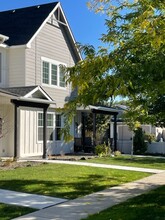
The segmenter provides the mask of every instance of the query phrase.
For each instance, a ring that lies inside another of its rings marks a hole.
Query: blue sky
[[[62,6],[66,16],[69,23],[74,36],[75,36],[76,41],[81,43],[82,44],[91,44],[95,46],[96,48],[101,45],[101,43],[99,39],[101,36],[101,34],[106,32],[106,29],[104,23],[105,23],[105,19],[103,15],[96,14],[88,9],[86,5],[87,0],[60,0]],[[53,0],[1,0],[0,7],[0,11],[8,10],[13,9],[35,5],[43,4],[53,2],[57,0],[51,1]]]

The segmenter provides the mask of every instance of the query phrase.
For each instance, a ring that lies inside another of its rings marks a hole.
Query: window
[[[56,120],[54,120],[54,113],[47,113],[47,140],[51,141],[56,140],[61,140],[61,116],[60,114],[56,114]],[[44,113],[40,112],[38,114],[38,141],[43,141],[43,123],[44,117],[43,119],[43,114]],[[55,131],[55,137],[54,134],[54,129]]]
[[[54,121],[53,114],[52,113],[48,113],[47,116],[47,140],[53,141],[53,135],[54,125]],[[38,141],[43,141],[43,113],[38,113]]]
[[[63,66],[60,66],[59,69],[60,85],[60,87],[65,87],[65,74]]]
[[[38,141],[43,141],[43,113],[38,113]]]
[[[62,67],[66,65],[59,62],[44,58],[42,58],[42,83],[45,84],[53,86],[63,87],[63,89],[66,85],[65,80],[65,74],[64,67]]]
[[[43,79],[43,83],[48,84],[49,84],[49,63],[47,62],[43,62],[43,77],[42,75]]]
[[[47,117],[47,140],[53,141],[53,137],[54,123],[53,114],[48,114]]]
[[[61,115],[60,114],[56,114],[56,135],[55,139],[57,140],[61,140]]]

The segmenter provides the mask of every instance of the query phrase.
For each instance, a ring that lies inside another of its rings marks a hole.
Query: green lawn
[[[118,205],[114,206],[99,213],[88,217],[86,220],[165,220],[165,186],[163,186],[155,190],[150,191],[150,192],[134,198],[130,199],[127,201]]]
[[[47,195],[62,198],[72,199],[105,189],[105,188],[114,186],[136,180],[144,177],[149,176],[149,174],[138,172],[134,172],[118,170],[91,167],[70,165],[56,164],[43,164],[39,166],[26,167],[14,169],[15,170],[0,171],[0,188],[3,189],[13,190],[23,192],[33,193]]]
[[[156,169],[165,169],[165,159],[150,157],[135,157],[131,158],[131,156],[119,156],[115,157],[105,157],[97,158],[86,160],[86,162],[95,163],[100,163],[116,165],[130,166],[135,167],[151,168]]]
[[[37,209],[34,209],[26,207],[22,207],[11,205],[4,204],[0,203],[0,220],[9,220],[14,218],[19,217],[26,214],[30,213],[36,210]]]

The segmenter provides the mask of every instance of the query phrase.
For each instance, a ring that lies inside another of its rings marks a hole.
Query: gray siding
[[[11,48],[9,49],[8,58],[9,71],[8,82],[8,86],[12,87],[19,86],[24,86],[25,84],[25,48],[23,47],[19,48]]]
[[[68,40],[65,34],[64,27],[59,27],[59,25],[51,25],[47,23],[33,41],[30,49],[26,49],[26,86],[38,84],[36,85],[42,85],[42,78],[41,61],[41,57],[45,57],[59,62],[66,63],[67,66],[73,66],[76,58],[74,57]],[[44,90],[57,102],[57,107],[62,107],[66,99],[70,94],[71,90],[69,85],[65,90],[64,88],[60,88],[45,86],[43,86]]]

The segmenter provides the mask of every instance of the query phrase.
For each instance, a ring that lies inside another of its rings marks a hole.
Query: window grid
[[[63,65],[58,63],[58,64],[52,62],[44,61],[43,59],[42,64],[42,83],[49,85],[63,87],[63,88],[66,87],[65,78],[65,74],[64,70]]]
[[[43,62],[43,83],[48,84],[49,84],[49,73],[50,69],[49,71],[50,67],[49,69],[49,63],[44,61]]]
[[[52,64],[51,67],[51,84],[53,85],[57,85],[57,65]]]
[[[57,140],[61,140],[61,115],[60,114],[56,114],[56,135],[55,139]]]

